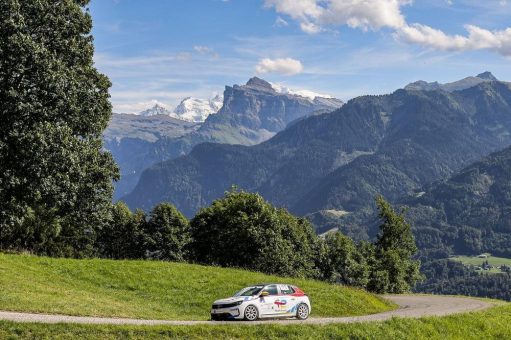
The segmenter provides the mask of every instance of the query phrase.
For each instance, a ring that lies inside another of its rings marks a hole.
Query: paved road
[[[101,324],[157,325],[186,325],[209,324],[255,324],[262,323],[266,324],[270,323],[283,324],[312,324],[345,323],[376,321],[381,321],[389,319],[393,317],[416,318],[427,316],[440,316],[465,312],[483,310],[494,305],[485,301],[470,298],[443,296],[413,295],[387,295],[386,298],[401,306],[398,309],[381,313],[369,315],[352,317],[339,317],[317,318],[312,317],[304,321],[291,319],[279,320],[268,320],[251,322],[241,321],[232,322],[190,321],[151,320],[116,318],[84,317],[43,314],[8,312],[4,312],[0,311],[0,320],[7,320],[19,322],[62,323]]]

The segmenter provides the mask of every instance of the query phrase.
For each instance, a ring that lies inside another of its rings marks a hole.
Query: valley
[[[511,339],[511,46],[511,1],[309,0],[200,1],[136,0],[0,0],[0,339]]]

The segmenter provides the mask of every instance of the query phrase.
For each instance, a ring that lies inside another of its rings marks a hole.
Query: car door
[[[264,288],[260,293],[266,292],[269,294],[266,296],[261,296],[259,299],[259,310],[260,316],[265,316],[277,314],[279,309],[275,309],[276,304],[275,303],[278,298],[279,300],[279,291],[277,285],[269,285]]]
[[[278,314],[285,314],[292,315],[296,314],[296,306],[299,302],[295,296],[293,296],[295,290],[291,286],[285,284],[277,285],[280,293],[279,298],[273,303],[278,306]]]

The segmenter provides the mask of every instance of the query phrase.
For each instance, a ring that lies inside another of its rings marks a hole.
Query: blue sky
[[[305,89],[328,94],[346,100],[359,95],[388,93],[418,79],[447,82],[489,70],[500,79],[511,80],[511,16],[511,0],[432,0],[428,1],[388,0],[91,0],[90,11],[94,19],[95,59],[97,67],[113,81],[112,100],[115,112],[137,112],[159,102],[171,108],[186,96],[208,98],[223,91],[225,85],[242,84],[254,75],[296,89]]]

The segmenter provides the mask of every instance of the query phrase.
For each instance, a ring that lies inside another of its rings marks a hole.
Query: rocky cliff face
[[[137,115],[115,115],[105,135],[107,141],[106,146],[120,165],[122,174],[121,180],[116,185],[116,199],[130,192],[138,180],[141,170],[159,162],[185,155],[196,145],[205,142],[247,145],[253,145],[267,140],[283,129],[291,122],[310,115],[333,111],[342,105],[342,101],[333,98],[309,97],[293,94],[277,92],[268,82],[258,78],[252,78],[244,85],[227,86],[224,93],[223,102],[219,104],[220,96],[207,102],[194,100],[190,98],[184,100],[173,114],[166,111],[167,117],[153,114],[162,111],[158,108],[147,112],[148,119],[142,120]],[[207,117],[203,123],[196,124],[181,120],[187,116],[189,121],[200,120],[196,114]],[[217,114],[212,114],[213,109],[221,107]],[[177,115],[180,120],[170,118]]]
[[[313,99],[298,95],[277,92],[271,84],[259,78],[253,77],[244,85],[227,86],[225,89],[223,106],[216,115],[209,117],[197,132],[191,136],[191,145],[195,145],[201,142],[212,142],[248,145],[256,144],[268,139],[276,133],[282,130],[291,122],[299,118],[320,112],[330,112],[342,106],[342,101],[332,98],[323,98],[317,97]]]

